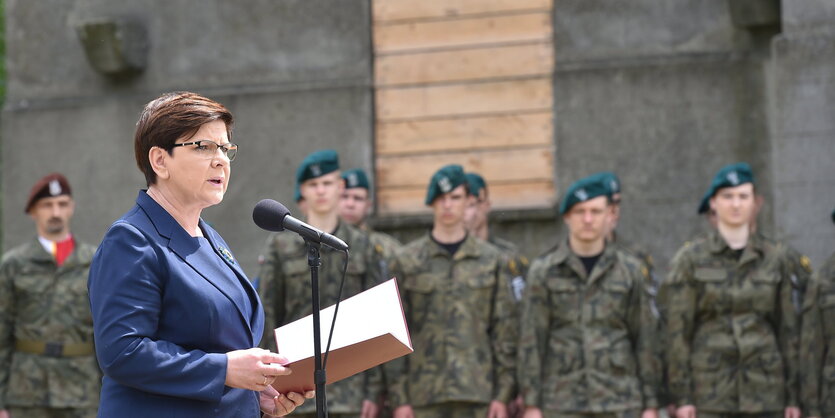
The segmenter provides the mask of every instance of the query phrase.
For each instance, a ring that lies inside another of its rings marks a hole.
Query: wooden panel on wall
[[[440,1],[426,0],[373,0],[373,19],[377,21],[430,18],[451,17],[473,14],[508,12],[523,10],[550,9],[552,0],[444,0]]]
[[[453,47],[458,48],[470,46],[509,43],[516,42],[549,41],[552,33],[551,14],[543,11],[516,15],[481,17],[476,18],[380,25],[375,25],[373,31],[375,54],[441,48],[448,49]]]
[[[378,211],[385,215],[429,212],[422,202],[431,174],[443,165],[456,163],[484,176],[488,183],[495,210],[549,207],[555,204],[554,174],[553,77],[554,61],[552,19],[553,0],[372,0],[375,86],[375,180]]]
[[[489,187],[492,205],[494,210],[509,209],[523,209],[535,207],[552,206],[556,204],[555,191],[552,181],[529,181],[508,183],[490,182]],[[427,213],[431,211],[429,207],[425,206],[424,201],[426,194],[426,186],[422,187],[394,188],[384,188],[379,190],[376,198],[379,203],[379,210],[384,213],[412,214],[419,213]]]
[[[406,88],[381,88],[376,90],[376,113],[379,121],[394,119],[404,119],[519,111],[524,110],[543,110],[552,108],[552,81],[550,77],[527,80],[517,80],[466,84],[434,85]]]
[[[378,187],[426,186],[432,175],[441,167],[448,164],[459,164],[482,175],[488,182],[492,180],[501,181],[551,180],[553,171],[552,147],[540,146],[539,147],[491,150],[480,150],[384,157],[378,157],[376,170]]]
[[[407,121],[401,122],[381,122],[377,124],[376,139],[376,152],[378,156],[401,154],[411,155],[420,153],[459,150],[463,151],[478,148],[512,147],[532,145],[550,146],[553,142],[553,127],[552,114],[551,109],[534,113],[510,113],[489,116]]]
[[[421,53],[378,56],[375,62],[375,85],[380,86],[388,86],[400,84],[428,83],[539,75],[549,75],[553,68],[553,49],[551,43],[539,42],[532,44],[516,45],[449,51],[438,51]]]

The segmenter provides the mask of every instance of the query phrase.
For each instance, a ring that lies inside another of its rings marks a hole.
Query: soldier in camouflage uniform
[[[659,380],[660,366],[652,345],[655,341],[657,324],[651,312],[647,270],[639,260],[607,243],[605,239],[612,208],[608,190],[599,179],[588,177],[575,182],[568,190],[560,205],[560,213],[569,230],[568,238],[552,250],[534,260],[528,272],[527,287],[521,305],[521,320],[518,369],[520,390],[526,405],[524,417],[656,417],[658,404],[656,389]]]
[[[402,244],[390,235],[371,229],[366,221],[373,207],[373,202],[370,195],[370,185],[367,175],[362,169],[357,168],[342,172],[342,178],[345,183],[345,189],[342,194],[339,207],[340,218],[345,222],[352,225],[366,233],[375,250],[383,254],[379,268],[381,276],[385,278],[390,278],[388,262]]]
[[[790,276],[793,288],[793,300],[796,310],[800,312],[802,305],[803,296],[812,274],[811,264],[809,258],[802,254],[786,243],[781,241],[771,240],[785,248],[786,254],[786,259],[789,264]],[[699,214],[706,216],[708,222],[713,228],[717,228],[717,220],[715,211],[710,209],[709,200],[710,196],[704,196],[698,210]],[[757,227],[757,216],[759,212],[764,204],[764,197],[758,194],[755,199],[755,207],[751,222],[751,233],[761,234]]]
[[[338,219],[338,204],[344,185],[339,172],[338,154],[331,150],[322,150],[311,154],[303,160],[296,173],[296,201],[304,199],[306,221],[313,226],[341,238],[349,245],[351,257],[349,262],[342,296],[343,300],[379,283],[381,279],[378,272],[379,256],[370,244],[366,234]],[[296,234],[286,233],[273,233],[268,240],[259,275],[259,291],[265,311],[265,333],[261,346],[275,352],[276,347],[273,329],[311,314],[311,288],[306,246],[302,238]],[[378,368],[369,372],[358,374],[327,386],[328,413],[332,417],[354,417],[373,418],[377,413],[376,401],[380,395],[382,384]],[[319,271],[320,303],[323,308],[337,303],[345,255],[324,245],[321,251],[321,266]],[[310,402],[298,408],[294,416],[315,416],[315,403]]]
[[[750,221],[755,212],[753,175],[747,163],[736,163],[723,168],[718,172],[705,196],[716,213],[717,227],[706,235],[685,245],[673,259],[670,276],[662,285],[660,301],[664,304],[666,351],[670,396],[677,405],[677,418],[744,416],[800,418],[798,395],[798,354],[799,320],[792,299],[793,288],[786,248],[751,232]]]
[[[801,400],[806,417],[835,417],[835,253],[833,253],[815,274],[812,279],[804,301],[802,317],[801,346],[800,356],[801,366]],[[831,216],[835,224],[835,210]]]
[[[512,277],[511,284],[516,301],[520,301],[525,285],[524,277],[530,261],[520,253],[516,244],[490,233],[488,221],[491,205],[488,189],[485,180],[477,173],[470,172],[466,174],[469,192],[471,196],[470,202],[465,213],[465,225],[469,233],[492,244],[504,253],[509,260],[509,269]]]
[[[463,219],[468,197],[464,170],[458,165],[450,165],[442,168],[432,176],[425,202],[434,212],[433,228],[430,233],[404,246],[397,254],[392,267],[399,281],[404,308],[415,352],[388,365],[393,386],[388,390],[396,418],[433,418],[480,417],[503,418],[507,416],[506,404],[514,392],[514,370],[518,320],[510,287],[506,260],[495,247],[466,232]]]
[[[35,221],[38,237],[7,252],[0,263],[0,418],[95,417],[97,411],[101,374],[94,355],[92,319],[87,290],[87,275],[96,248],[78,241],[71,235],[69,225],[74,209],[70,186],[64,176],[56,173],[42,178],[31,190],[25,212]]]

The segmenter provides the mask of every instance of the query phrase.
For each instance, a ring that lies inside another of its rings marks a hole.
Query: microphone
[[[257,203],[253,211],[253,220],[257,226],[268,231],[279,232],[286,229],[297,233],[307,240],[323,244],[339,251],[348,251],[348,245],[343,241],[337,237],[313,227],[297,219],[290,215],[290,211],[282,204],[272,199],[264,199]]]

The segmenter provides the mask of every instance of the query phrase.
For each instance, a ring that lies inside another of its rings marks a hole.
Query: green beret
[[[733,163],[720,169],[714,177],[708,190],[703,197],[698,208],[698,213],[701,214],[708,212],[709,208],[709,200],[722,188],[734,187],[748,183],[754,183],[754,179],[750,164],[743,162]]]
[[[468,187],[468,191],[471,195],[475,196],[479,195],[481,190],[487,188],[486,183],[482,176],[476,173],[469,172],[465,174]]]
[[[559,213],[562,215],[566,214],[574,205],[600,196],[606,196],[611,198],[610,188],[604,181],[603,176],[597,175],[592,175],[579,180],[572,184],[568,189],[560,204]]]
[[[441,195],[449,192],[461,185],[466,185],[467,181],[462,165],[452,164],[443,167],[436,172],[432,177],[429,184],[425,201],[425,205],[431,205],[434,200]]]
[[[618,177],[615,173],[606,171],[593,174],[588,178],[601,181],[607,189],[610,197],[621,192],[621,185],[620,181]]]
[[[333,150],[321,150],[309,154],[301,163],[296,172],[295,197],[296,202],[300,201],[302,197],[300,190],[300,186],[304,181],[322,176],[329,173],[339,170],[339,160],[337,152]]]
[[[355,168],[342,172],[342,178],[345,182],[346,189],[355,188],[363,188],[369,191],[370,187],[368,178],[364,170],[359,168]]]

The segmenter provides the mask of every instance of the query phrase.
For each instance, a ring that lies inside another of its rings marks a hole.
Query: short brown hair
[[[147,104],[141,113],[137,123],[134,141],[136,164],[144,175],[148,186],[156,183],[156,175],[151,166],[149,158],[149,152],[154,146],[164,149],[171,154],[173,146],[178,139],[185,137],[189,137],[198,131],[201,126],[220,119],[226,124],[227,134],[231,141],[231,133],[234,120],[230,111],[220,103],[195,93],[187,92],[171,92],[163,95]]]

